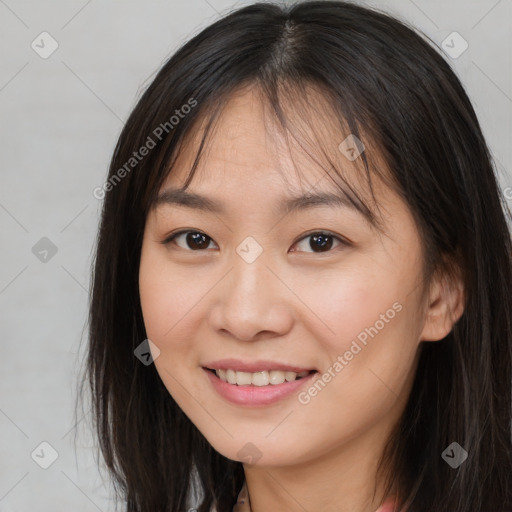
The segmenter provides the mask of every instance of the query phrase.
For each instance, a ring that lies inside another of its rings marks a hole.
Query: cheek
[[[315,329],[316,335],[323,333],[324,342],[339,352],[348,349],[352,340],[369,328],[377,324],[377,331],[382,331],[390,325],[398,314],[396,310],[401,308],[394,303],[400,302],[400,290],[405,283],[389,272],[378,273],[368,264],[364,271],[358,270],[326,274],[320,279],[316,279],[313,286],[309,283],[303,282],[300,290],[309,290],[300,294],[314,315],[308,315],[319,327],[310,326],[311,330]],[[364,342],[364,333],[359,337]]]
[[[160,256],[148,250],[146,253],[143,249],[139,274],[139,292],[142,311],[147,334],[149,338],[153,337],[157,343],[165,345],[175,337],[175,332],[180,328],[188,313],[201,295],[201,290],[196,283],[191,285],[189,276],[183,271],[176,270]]]
[[[190,370],[186,363],[198,359],[194,353],[196,349],[192,337],[194,330],[194,306],[198,301],[198,294],[200,290],[187,284],[187,280],[183,272],[176,272],[158,253],[143,249],[139,273],[139,290],[141,306],[147,336],[158,348],[160,352],[154,363],[156,369],[163,383],[173,398],[183,410],[189,413],[190,401],[190,390],[185,390],[183,386],[187,381]]]
[[[164,277],[161,273],[158,279],[158,273],[153,270],[149,270],[149,266],[142,265],[141,268],[139,282],[140,302],[147,334],[150,339],[153,339],[159,343],[164,336],[167,330],[171,328],[171,318],[169,318],[170,306],[169,288],[165,284]]]
[[[350,403],[356,407],[358,401],[370,404],[373,397],[379,402],[383,397],[378,394],[379,389],[387,396],[389,389],[400,391],[409,377],[419,342],[420,324],[417,313],[419,297],[411,292],[417,269],[405,261],[398,262],[393,266],[389,263],[387,272],[381,263],[372,266],[370,262],[362,267],[364,271],[345,272],[326,276],[309,291],[304,300],[313,312],[308,328],[324,355],[322,360],[325,377],[330,382],[326,386],[331,392],[321,391],[325,399]]]

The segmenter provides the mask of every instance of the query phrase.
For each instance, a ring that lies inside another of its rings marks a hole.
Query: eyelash
[[[303,251],[304,252],[309,252],[313,254],[322,254],[334,251],[336,248],[347,247],[351,245],[349,241],[327,230],[320,230],[316,231],[312,231],[305,234],[294,242],[294,245],[303,240],[316,235],[326,235],[340,242],[338,246],[323,252]],[[189,229],[190,230],[181,230],[175,233],[172,233],[159,243],[165,245],[169,245],[179,236],[183,234],[191,233],[203,235],[209,239],[211,243],[213,239],[201,231]],[[178,248],[191,252],[205,252],[207,249],[199,249],[195,250],[189,249],[184,249],[178,246]]]

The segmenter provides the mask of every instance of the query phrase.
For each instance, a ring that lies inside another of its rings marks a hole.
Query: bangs
[[[275,161],[279,163],[278,151],[284,145],[290,155],[297,178],[301,183],[302,175],[292,154],[298,149],[320,174],[313,184],[306,186],[306,192],[310,192],[324,179],[330,179],[342,198],[349,201],[375,231],[385,234],[381,210],[375,195],[372,174],[393,189],[398,190],[375,143],[368,125],[363,128],[361,123],[350,110],[344,112],[339,105],[340,100],[325,88],[313,84],[265,81],[261,80],[240,85],[230,91],[225,91],[196,108],[196,119],[185,125],[179,139],[175,141],[170,158],[151,191],[149,209],[154,209],[158,202],[158,195],[163,183],[172,172],[178,158],[185,151],[195,151],[193,163],[180,190],[186,190],[192,181],[201,160],[215,142],[215,134],[225,108],[232,97],[249,89],[254,90],[260,100],[265,127],[266,141],[276,157]],[[286,173],[281,172],[283,179],[287,183]]]

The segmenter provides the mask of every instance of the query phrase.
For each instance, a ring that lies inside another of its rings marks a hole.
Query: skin
[[[161,351],[154,364],[168,392],[216,450],[232,460],[242,460],[238,453],[249,441],[258,448],[261,457],[251,465],[243,464],[253,511],[374,512],[385,498],[381,480],[375,481],[376,464],[387,437],[403,411],[414,378],[420,341],[442,340],[462,313],[462,287],[439,274],[427,290],[423,279],[421,238],[407,205],[390,189],[375,180],[375,193],[383,215],[385,235],[377,231],[355,210],[325,206],[281,216],[276,211],[283,198],[310,190],[339,192],[330,180],[322,179],[326,171],[311,161],[295,144],[290,154],[279,134],[263,121],[264,108],[255,89],[248,88],[229,98],[213,139],[188,190],[222,201],[227,212],[215,214],[176,205],[162,205],[148,214],[144,235],[139,278],[141,304],[148,337]],[[379,331],[309,403],[301,404],[295,394],[267,407],[244,407],[229,403],[214,391],[201,366],[218,358],[269,359],[325,371],[348,350],[356,336],[374,323],[397,302],[403,307]],[[361,194],[367,194],[352,162],[336,149],[345,136],[313,113],[308,119],[323,136],[322,142]],[[182,185],[191,166],[200,135],[198,131],[186,144],[162,188]],[[334,240],[331,250],[314,252],[306,232],[328,230],[350,241],[348,246]],[[209,236],[204,249],[192,250],[184,234],[166,245],[160,243],[172,232],[183,228]],[[253,236],[263,248],[262,254],[249,265],[235,250],[247,236]],[[299,180],[294,165],[301,171]]]

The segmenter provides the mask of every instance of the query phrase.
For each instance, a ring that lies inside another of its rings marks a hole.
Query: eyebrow
[[[281,204],[277,213],[286,215],[299,210],[305,210],[323,206],[339,208],[348,208],[353,210],[364,217],[370,224],[374,225],[375,221],[373,213],[364,205],[348,196],[348,194],[340,195],[328,192],[316,192],[314,193],[309,193],[299,196],[286,198]],[[159,194],[153,205],[155,209],[163,205],[178,205],[203,211],[217,214],[221,214],[225,213],[225,209],[222,203],[214,199],[192,192],[181,189],[169,188]]]

